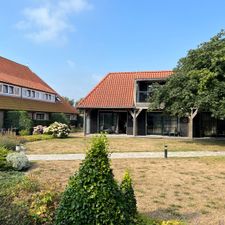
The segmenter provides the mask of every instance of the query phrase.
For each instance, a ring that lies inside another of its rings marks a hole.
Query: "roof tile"
[[[104,77],[102,81],[79,103],[78,108],[134,108],[134,88],[135,80],[140,79],[166,79],[174,72],[170,71],[147,71],[145,72],[122,72],[110,73]]]

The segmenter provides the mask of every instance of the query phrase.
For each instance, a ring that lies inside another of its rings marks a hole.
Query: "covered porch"
[[[150,135],[173,136],[182,136],[184,137],[188,135],[188,122],[185,118],[181,118],[173,117],[166,115],[161,112],[149,112],[145,109],[86,109],[84,113],[84,134],[90,134],[102,132],[106,132],[109,134],[115,134],[140,135]]]

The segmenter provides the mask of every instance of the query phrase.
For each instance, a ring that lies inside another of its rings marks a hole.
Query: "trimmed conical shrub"
[[[82,163],[79,170],[75,175],[71,177],[68,185],[63,195],[57,212],[56,223],[58,225],[127,225],[127,219],[128,215],[126,210],[125,197],[119,186],[114,179],[110,164],[108,157],[108,144],[105,135],[102,135],[93,139],[91,147],[87,154],[85,159]],[[121,186],[125,186],[125,184]]]
[[[125,202],[124,207],[125,213],[126,211],[126,217],[125,215],[126,220],[126,224],[134,224],[136,219],[137,212],[136,201],[134,191],[132,184],[132,181],[130,176],[128,172],[126,172],[124,176],[120,186],[122,191]]]

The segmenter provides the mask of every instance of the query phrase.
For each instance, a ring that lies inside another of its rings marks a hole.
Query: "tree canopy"
[[[75,104],[75,100],[73,99],[69,99],[71,98],[64,96],[66,97],[63,97],[65,101],[66,101],[72,106],[76,105]]]
[[[192,115],[196,115],[198,111],[206,111],[211,113],[213,117],[222,119],[225,118],[225,33],[223,30],[208,41],[201,44],[195,49],[189,50],[186,57],[180,59],[174,71],[174,74],[167,80],[165,85],[154,84],[153,93],[149,100],[150,102],[149,110],[162,109],[171,115],[192,117]]]

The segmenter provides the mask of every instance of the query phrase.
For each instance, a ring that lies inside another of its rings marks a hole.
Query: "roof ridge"
[[[128,74],[143,73],[156,73],[169,72],[173,72],[173,70],[155,70],[151,71],[132,71],[134,72],[130,71],[126,71],[118,72],[119,71],[115,72],[109,72],[109,74]]]

